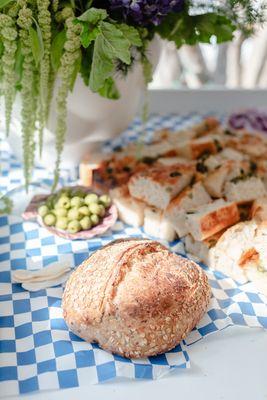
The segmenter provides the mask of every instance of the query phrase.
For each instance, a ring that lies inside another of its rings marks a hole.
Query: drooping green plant
[[[18,0],[0,0],[0,95],[4,98],[6,131],[8,135],[12,116],[12,108],[17,91],[21,93],[21,123],[23,139],[24,171],[26,187],[29,183],[34,162],[35,151],[39,140],[39,155],[42,153],[43,134],[48,118],[53,96],[56,100],[57,122],[55,130],[55,146],[57,153],[55,171],[54,188],[58,182],[61,154],[63,149],[66,130],[67,106],[67,99],[69,91],[73,90],[77,76],[81,75],[85,85],[102,96],[115,100],[120,97],[115,78],[117,74],[126,75],[134,63],[139,61],[143,64],[144,77],[147,84],[152,78],[152,69],[148,57],[149,44],[155,34],[175,42],[178,48],[184,44],[194,45],[199,42],[209,43],[214,37],[219,43],[233,39],[234,30],[242,30],[245,35],[251,35],[256,23],[261,22],[265,6],[264,2],[260,5],[252,0],[229,0],[215,1],[179,0]]]
[[[15,87],[16,80],[15,73],[15,56],[17,48],[17,32],[14,21],[9,15],[5,15],[1,14],[0,17],[0,32],[2,39],[2,56],[1,60],[2,64],[2,73],[4,77],[3,91],[5,102],[5,107],[6,129],[8,133],[10,125],[11,120],[12,108],[16,92]]]
[[[80,26],[74,24],[74,16],[71,9],[63,9],[63,19],[64,17],[64,11],[68,17],[65,19],[66,33],[66,40],[64,44],[64,53],[61,60],[61,66],[59,70],[59,75],[61,79],[61,83],[57,95],[57,112],[58,116],[56,130],[56,146],[58,157],[56,163],[56,171],[54,185],[54,189],[58,182],[59,176],[60,156],[63,150],[64,138],[66,130],[67,104],[67,95],[75,79],[80,67],[81,53],[80,49],[81,45],[80,38]]]
[[[51,15],[49,10],[50,4],[50,0],[37,0],[38,14],[38,21],[40,29],[40,33],[43,39],[43,47],[41,50],[41,60],[36,59],[37,65],[40,61],[40,101],[38,105],[39,118],[39,142],[40,156],[42,155],[43,133],[45,126],[49,108],[49,102],[48,91],[50,71],[50,63],[51,41],[52,36],[51,27]]]

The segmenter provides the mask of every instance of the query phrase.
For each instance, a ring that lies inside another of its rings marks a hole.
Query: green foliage
[[[142,47],[143,43],[142,41],[138,30],[132,26],[130,26],[126,24],[120,24],[115,26],[121,31],[124,36],[129,42],[132,46],[141,47]]]
[[[0,0],[0,9],[5,7],[10,3],[14,1],[15,0]]]
[[[36,66],[38,66],[43,57],[44,53],[44,47],[41,33],[39,27],[39,31],[36,30],[32,27],[29,28],[29,33],[31,44],[31,48],[32,52],[35,62]]]
[[[135,27],[124,24],[119,24],[111,20],[106,22],[108,16],[106,10],[91,8],[75,21],[82,25],[82,31],[80,37],[81,43],[84,49],[91,47],[88,52],[91,63],[89,67],[88,61],[82,62],[81,67],[81,73],[86,84],[89,85],[92,91],[97,92],[102,96],[113,99],[119,99],[119,94],[112,77],[115,71],[116,65],[119,61],[124,65],[130,65],[133,61],[131,51],[133,47],[139,48],[143,45],[139,31]]]
[[[114,64],[112,60],[105,54],[104,46],[104,40],[102,35],[98,35],[95,41],[94,46],[93,58],[92,63],[89,84],[91,89],[96,92],[100,90],[103,87],[106,80],[113,75],[114,69]]]
[[[166,17],[162,24],[157,28],[157,32],[160,34],[162,38],[174,41],[178,49],[184,44],[190,45],[194,45],[200,42],[205,43],[210,43],[212,38],[216,36],[217,43],[220,43],[232,40],[234,31],[236,30],[236,26],[225,16],[212,13],[207,13],[200,15],[188,15],[187,13],[175,14],[173,13]]]
[[[108,17],[107,11],[103,9],[91,8],[87,10],[81,16],[77,18],[79,21],[86,22],[90,24],[95,25],[104,20]]]
[[[55,72],[57,72],[60,66],[61,62],[61,58],[63,54],[64,50],[64,46],[66,41],[66,32],[64,28],[63,30],[57,33],[54,38],[52,42],[51,49],[51,65]]]
[[[120,98],[120,95],[113,78],[110,77],[106,79],[104,85],[98,92],[102,97],[105,97],[111,99],[116,100]]]
[[[148,46],[156,33],[165,39],[174,41],[179,49],[183,44],[194,45],[200,42],[209,44],[215,37],[218,44],[232,39],[235,31],[240,29],[246,36],[253,33],[255,24],[263,21],[264,4],[257,6],[253,0],[226,0],[222,2],[208,1],[184,0],[184,11],[168,14],[158,26],[150,25],[142,26],[132,23],[127,23],[113,13],[109,16],[109,8],[105,7],[106,1],[86,0],[0,0],[0,67],[1,93],[5,101],[5,115],[7,132],[11,121],[13,103],[17,91],[21,92],[22,109],[21,114],[23,141],[25,183],[29,184],[33,165],[36,137],[39,132],[40,155],[41,154],[43,133],[49,113],[53,96],[55,96],[57,113],[56,140],[57,160],[55,170],[54,188],[59,178],[60,159],[66,131],[67,105],[67,98],[69,91],[73,90],[78,75],[80,74],[85,84],[93,91],[106,98],[117,100],[121,96],[116,85],[116,76],[126,76],[135,62],[141,62],[146,84],[152,80],[152,66],[148,58]]]

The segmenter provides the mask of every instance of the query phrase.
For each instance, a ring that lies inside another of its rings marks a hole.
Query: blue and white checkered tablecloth
[[[102,236],[86,241],[70,241],[54,236],[33,222],[23,222],[19,216],[0,216],[0,394],[4,397],[40,390],[48,390],[80,386],[100,382],[120,376],[136,379],[157,379],[174,368],[190,368],[188,351],[191,345],[205,336],[231,325],[238,325],[267,328],[267,313],[266,298],[258,293],[251,284],[240,286],[231,279],[219,274],[207,270],[213,295],[207,312],[199,324],[183,342],[173,350],[165,354],[140,360],[129,360],[107,353],[94,344],[89,344],[80,339],[68,330],[62,316],[61,306],[62,287],[56,287],[32,293],[23,290],[20,285],[11,283],[11,271],[17,269],[35,269],[42,268],[55,261],[67,261],[74,267],[79,265],[89,254],[110,241],[118,238],[144,236],[143,230],[127,226],[118,221],[112,229]],[[22,182],[21,166],[13,157],[5,142],[2,140],[0,157],[2,175],[0,186],[2,192],[10,189]],[[150,119],[147,130],[147,136],[156,129],[167,126],[176,129],[197,122],[200,117],[192,114],[182,117],[172,115],[164,117],[155,116]],[[141,129],[141,124],[137,119],[132,127],[128,129],[122,137],[113,142],[114,146],[136,139],[137,134]],[[48,184],[51,180],[44,169],[39,168],[35,173],[39,181]],[[184,254],[183,242],[166,243],[172,250],[180,254]],[[63,175],[62,184],[71,181],[66,170]],[[107,150],[112,145],[108,143]]]

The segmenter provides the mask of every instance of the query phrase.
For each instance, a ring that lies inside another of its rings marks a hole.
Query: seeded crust
[[[157,242],[148,240],[131,240],[116,241],[97,251],[90,257],[71,275],[64,292],[62,304],[64,318],[71,331],[89,342],[97,342],[104,349],[125,357],[137,358],[150,356],[165,352],[175,347],[194,327],[202,317],[205,312],[210,299],[210,289],[207,278],[203,270],[193,262],[171,253],[163,246]]]

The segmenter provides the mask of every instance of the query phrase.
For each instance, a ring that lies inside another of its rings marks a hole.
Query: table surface
[[[188,349],[191,361],[191,368],[187,370],[178,370],[157,381],[141,381],[118,380],[102,384],[52,392],[45,392],[11,398],[16,399],[26,398],[32,400],[65,400],[80,399],[101,400],[105,399],[114,400],[132,400],[138,398],[143,399],[151,397],[156,400],[161,399],[167,396],[171,398],[207,400],[230,400],[240,398],[247,400],[253,399],[260,400],[267,399],[267,386],[266,382],[267,360],[266,354],[267,344],[267,332],[260,329],[255,329],[236,327],[230,327],[225,330],[209,336]],[[167,91],[153,91],[150,95],[151,111],[160,113],[173,112],[178,109],[181,113],[188,112],[190,106],[195,111],[211,110],[225,112],[238,107],[252,106],[265,107],[267,98],[267,91],[233,91],[229,92],[221,91],[185,91],[181,92]]]
[[[177,370],[163,378],[156,381],[140,381],[118,380],[101,384],[52,392],[43,392],[36,394],[14,397],[9,397],[17,400],[25,398],[32,400],[83,400],[87,399],[94,400],[131,400],[152,398],[158,400],[166,397],[193,400],[234,400],[238,399],[247,400],[267,400],[267,386],[266,382],[267,360],[266,354],[267,344],[267,332],[259,329],[231,327],[225,330],[209,336],[197,343],[189,349],[189,353],[191,361],[191,368],[187,370]]]

